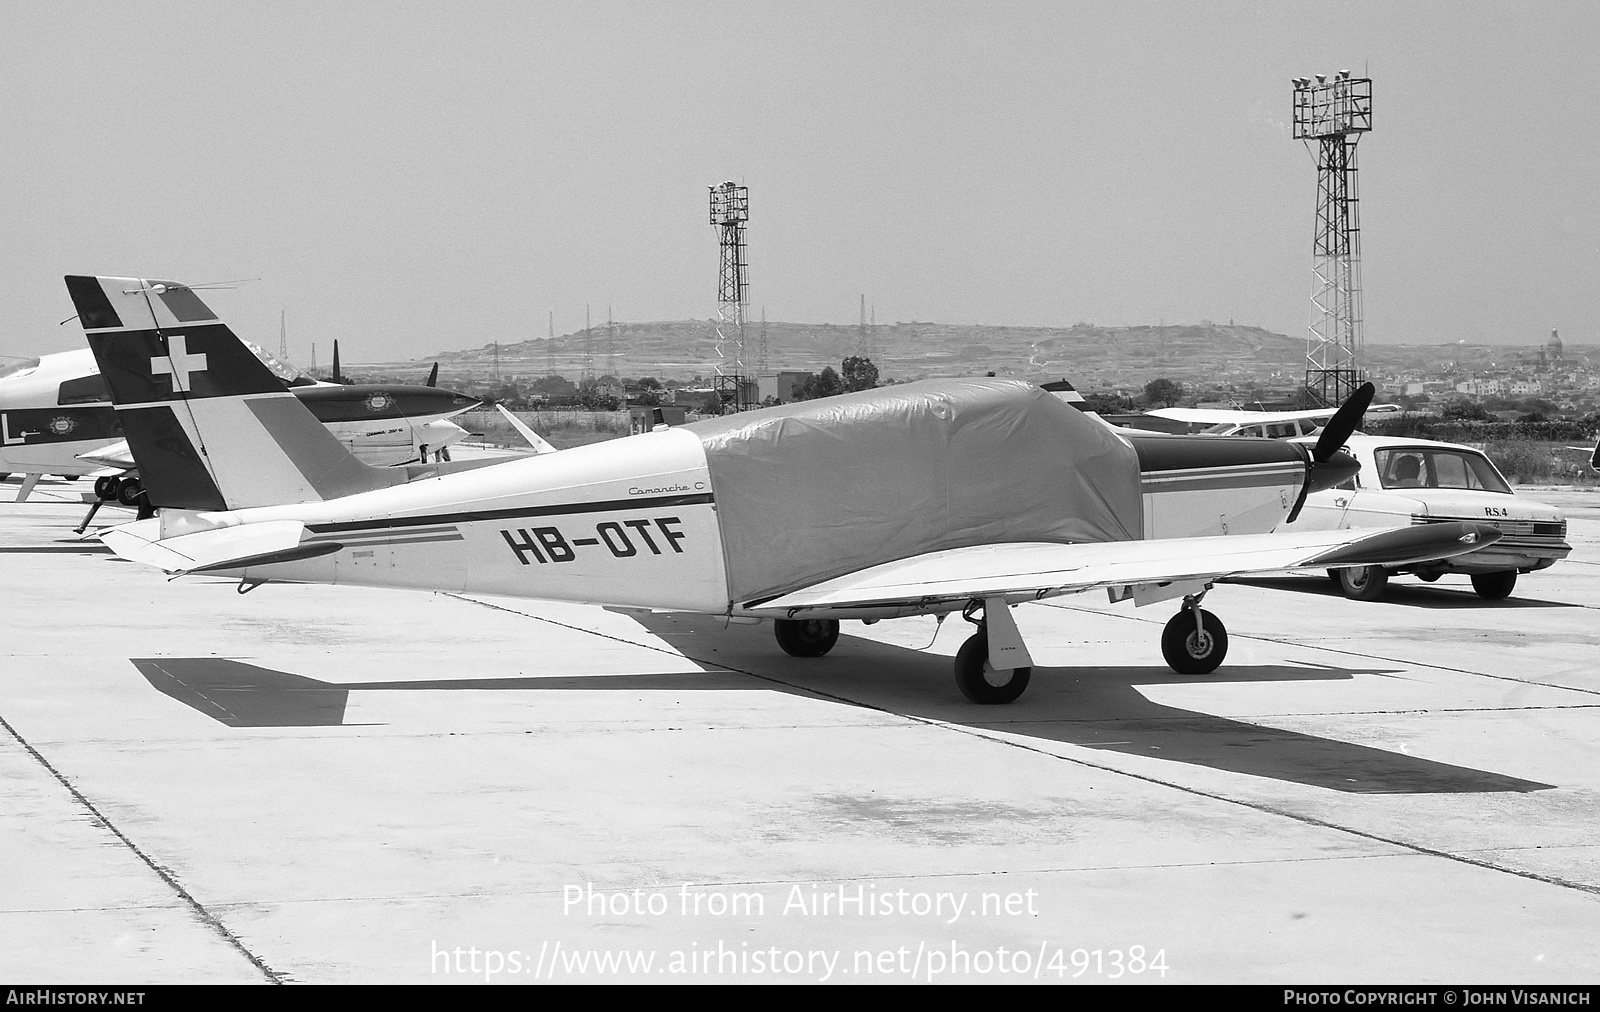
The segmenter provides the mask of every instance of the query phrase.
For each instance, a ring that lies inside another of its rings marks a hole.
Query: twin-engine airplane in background
[[[820,656],[836,645],[840,620],[959,613],[978,627],[955,658],[957,685],[975,703],[1007,703],[1019,697],[1030,679],[1032,660],[1010,610],[1016,604],[1098,588],[1137,605],[1183,599],[1162,637],[1163,654],[1179,673],[1206,674],[1221,664],[1228,645],[1223,624],[1199,605],[1218,578],[1239,574],[1446,558],[1475,550],[1500,536],[1492,527],[1467,522],[1383,531],[1268,532],[1299,509],[1308,493],[1349,478],[1360,465],[1339,449],[1371,395],[1351,399],[1314,449],[1283,441],[1144,435],[1114,429],[1031,384],[995,379],[925,381],[744,413],[413,481],[354,459],[189,290],[176,283],[75,276],[65,280],[160,515],[105,531],[100,537],[116,554],[176,574],[220,574],[239,577],[241,590],[270,581],[422,588],[774,620],[778,643],[793,656]]]

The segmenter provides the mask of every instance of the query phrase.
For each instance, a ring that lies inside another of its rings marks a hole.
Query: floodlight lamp
[[[1327,79],[1327,75],[1321,74],[1316,74],[1316,79],[1319,85],[1324,84]]]

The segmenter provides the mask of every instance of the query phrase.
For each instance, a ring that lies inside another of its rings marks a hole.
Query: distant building
[[[655,407],[630,405],[628,409],[630,416],[630,431],[635,434],[650,431],[657,425],[677,426],[686,423],[686,407],[673,405]]]
[[[767,403],[769,398],[776,404],[788,403],[796,399],[796,393],[815,373],[808,371],[779,371],[758,375],[758,400],[762,403]]]

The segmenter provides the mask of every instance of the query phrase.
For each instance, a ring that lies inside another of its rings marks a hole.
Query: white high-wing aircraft
[[[73,276],[66,283],[161,513],[100,535],[118,555],[176,574],[211,573],[238,576],[241,590],[270,581],[396,586],[771,619],[781,648],[795,656],[821,656],[836,644],[841,620],[959,612],[978,627],[955,658],[957,686],[976,703],[1008,703],[1024,692],[1033,662],[1009,609],[1015,604],[1097,588],[1138,605],[1182,598],[1161,639],[1165,658],[1180,673],[1207,674],[1223,661],[1228,639],[1222,623],[1199,606],[1215,580],[1229,575],[1453,557],[1496,540],[1494,528],[1466,522],[1393,530],[1268,534],[1313,491],[1347,479],[1359,466],[1337,448],[1364,406],[1355,398],[1314,450],[1284,441],[1130,434],[1116,430],[1029,384],[995,379],[929,381],[759,410],[424,479],[368,466],[351,456],[190,291],[175,283]]]
[[[1270,412],[1239,409],[1164,408],[1148,411],[1149,415],[1206,427],[1203,431],[1209,434],[1251,436],[1269,438],[1290,438],[1314,433],[1329,423],[1338,409],[1333,408]],[[1367,414],[1395,413],[1400,410],[1398,405],[1368,405]]]

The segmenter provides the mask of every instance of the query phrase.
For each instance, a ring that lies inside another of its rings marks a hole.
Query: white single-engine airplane
[[[975,703],[1010,703],[1026,688],[1033,663],[1009,609],[1016,604],[1096,588],[1139,604],[1183,598],[1161,639],[1165,658],[1181,673],[1210,673],[1227,653],[1226,630],[1200,603],[1216,579],[1237,574],[1447,558],[1475,550],[1499,537],[1492,527],[1467,522],[1375,531],[1266,534],[1300,507],[1307,493],[1350,477],[1360,465],[1338,449],[1365,405],[1354,397],[1314,450],[1284,441],[1141,435],[1115,430],[1030,384],[994,379],[927,381],[754,411],[434,477],[373,468],[352,457],[190,291],[175,283],[75,276],[65,280],[160,515],[103,532],[115,553],[174,574],[215,573],[239,577],[241,591],[269,581],[423,588],[775,620],[778,643],[793,656],[821,656],[835,646],[839,621],[960,612],[978,628],[956,655],[956,683]]]

